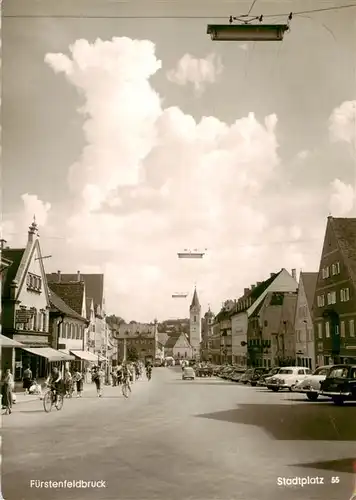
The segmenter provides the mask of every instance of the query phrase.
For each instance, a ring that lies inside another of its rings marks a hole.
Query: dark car
[[[279,372],[281,368],[279,367],[275,367],[271,369],[266,373],[261,376],[257,382],[257,385],[260,386],[267,386],[267,379],[270,378],[271,378]]]
[[[213,368],[211,367],[206,366],[204,367],[196,368],[195,373],[197,377],[211,377],[213,374]]]
[[[263,375],[267,374],[270,371],[266,368],[255,368],[249,380],[251,386],[253,387],[257,386],[257,383]]]
[[[253,374],[254,370],[252,369],[247,369],[240,379],[240,382],[246,385],[250,380]]]
[[[346,401],[356,401],[356,365],[334,365],[325,380],[321,383],[320,394],[327,397],[330,397],[335,404],[341,405]]]

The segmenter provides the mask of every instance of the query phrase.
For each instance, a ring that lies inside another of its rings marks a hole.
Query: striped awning
[[[71,354],[80,359],[83,360],[91,362],[97,362],[98,360],[98,356],[88,351],[78,350],[70,350]]]
[[[22,348],[26,351],[34,355],[40,356],[45,358],[50,362],[66,361],[75,360],[74,356],[70,355],[64,353],[48,347],[43,347],[41,348]]]

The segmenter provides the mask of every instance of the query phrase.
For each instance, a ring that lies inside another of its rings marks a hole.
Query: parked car
[[[281,368],[279,367],[274,367],[267,373],[261,376],[257,383],[258,386],[267,386],[268,388],[268,382],[272,377],[278,373]]]
[[[199,377],[210,377],[213,375],[213,371],[212,367],[205,366],[205,367],[196,368],[195,373],[196,376]]]
[[[327,366],[322,366],[316,369],[313,374],[296,384],[293,388],[293,392],[305,393],[308,399],[315,402],[318,398],[320,391],[321,382],[325,380],[332,367],[329,365]]]
[[[303,380],[312,373],[310,369],[307,368],[291,366],[292,367],[282,367],[277,374],[270,379],[268,383],[268,387],[273,391],[276,392],[282,389],[288,389],[292,391],[293,386],[297,384],[299,381]]]
[[[259,367],[258,368],[254,368],[254,370],[248,381],[249,381],[250,385],[253,387],[257,386],[257,383],[259,379],[260,379],[262,375],[267,373],[268,371],[268,369]]]
[[[247,369],[243,375],[240,379],[240,382],[246,385],[249,381],[253,373],[253,369]]]
[[[243,368],[238,368],[234,370],[230,376],[230,380],[234,382],[239,382],[241,378],[245,372],[246,370]]]
[[[334,403],[341,406],[346,401],[356,401],[356,365],[334,365],[325,379],[322,383],[321,386],[320,394],[331,398]]]
[[[183,371],[182,378],[182,380],[194,380],[195,378],[195,373],[193,368],[191,367],[185,367]]]
[[[234,370],[234,367],[230,366],[229,365],[226,369],[221,372],[221,378],[226,379],[224,380],[229,379]]]

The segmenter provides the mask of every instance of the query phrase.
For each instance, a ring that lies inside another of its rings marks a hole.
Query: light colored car
[[[281,368],[279,367],[274,367],[266,374],[261,376],[260,380],[257,383],[258,386],[264,386],[268,388],[269,388],[268,385],[269,381],[278,373]]]
[[[296,384],[302,380],[308,377],[307,376],[312,374],[311,370],[307,368],[291,366],[289,367],[282,367],[276,375],[272,377],[272,379],[268,381],[268,386],[272,391],[276,392],[283,389],[288,389],[291,391]]]
[[[324,381],[330,371],[331,366],[323,366],[316,369],[313,374],[309,376],[303,380],[297,383],[293,388],[293,392],[305,393],[308,399],[315,402],[318,398],[320,391],[320,386],[322,381]]]
[[[195,373],[192,367],[185,367],[183,371],[182,378],[182,380],[194,380],[195,378]]]

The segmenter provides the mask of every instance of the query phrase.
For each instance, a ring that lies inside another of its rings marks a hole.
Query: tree
[[[123,323],[125,323],[125,320],[119,316],[113,314],[106,317],[106,321],[109,326],[117,326]]]
[[[127,350],[127,361],[131,362],[135,362],[138,361],[139,357],[137,350],[134,346],[129,346]]]

